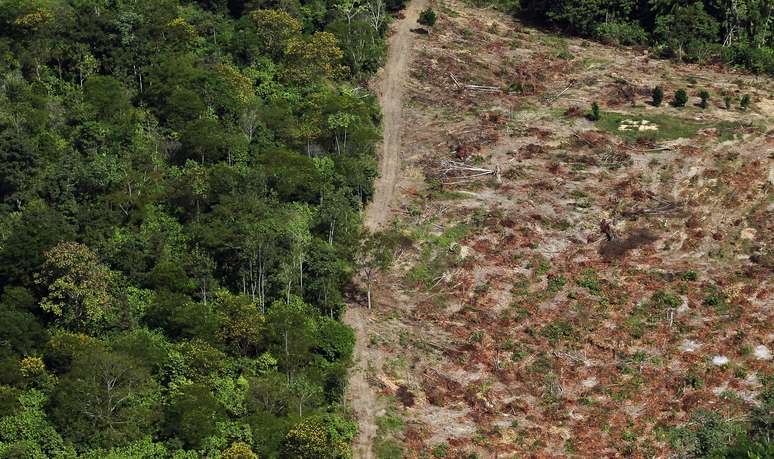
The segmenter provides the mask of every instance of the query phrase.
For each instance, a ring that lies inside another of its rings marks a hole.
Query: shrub
[[[770,47],[757,47],[742,43],[740,43],[723,48],[722,53],[723,60],[731,64],[747,68],[755,73],[774,75],[774,50]]]
[[[688,101],[688,97],[686,91],[683,89],[678,89],[675,93],[673,104],[676,107],[684,107]]]
[[[724,104],[726,109],[729,110],[732,108],[732,102],[731,104],[732,99],[731,96],[727,95],[725,96],[724,97]]]
[[[425,26],[432,27],[436,22],[437,18],[437,14],[430,8],[428,8],[422,11],[421,11],[419,16],[418,23]]]
[[[589,119],[592,121],[597,121],[601,118],[600,109],[598,102],[594,101],[591,108],[591,112],[589,115]]]
[[[663,90],[661,86],[657,86],[653,88],[652,93],[653,105],[657,107],[661,105],[663,100],[664,94]]]
[[[702,99],[701,100],[700,104],[701,108],[706,108],[708,107],[708,103],[710,96],[709,92],[706,90],[701,90],[698,96]]]
[[[607,44],[628,46],[635,45],[641,45],[647,42],[648,36],[644,29],[637,24],[618,22],[614,21],[612,22],[606,22],[598,25],[594,32],[594,37],[598,40]]]
[[[741,109],[746,111],[749,107],[751,102],[751,98],[749,94],[744,94],[746,95],[743,95],[740,101],[740,105]]]
[[[405,7],[406,1],[407,0],[387,0],[386,3],[387,10],[391,12],[396,12],[401,10]]]

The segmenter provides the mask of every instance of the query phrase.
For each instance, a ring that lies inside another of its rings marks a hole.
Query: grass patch
[[[666,115],[649,115],[643,116],[636,114],[629,114],[614,112],[603,112],[600,120],[596,122],[596,126],[602,130],[608,131],[621,137],[628,140],[635,140],[643,138],[655,141],[672,140],[680,138],[693,138],[699,130],[709,126]],[[645,120],[657,126],[658,130],[645,131],[631,130],[621,131],[619,128],[623,120],[631,120],[638,121]]]
[[[398,440],[391,438],[386,439],[380,439],[375,442],[374,447],[374,451],[378,459],[403,459],[404,453],[402,444]]]
[[[596,122],[597,128],[617,135],[622,138],[629,140],[645,139],[655,141],[672,140],[680,138],[693,138],[699,130],[707,128],[714,128],[718,129],[721,141],[735,139],[742,135],[737,132],[742,127],[752,127],[760,131],[761,127],[749,123],[725,121],[714,124],[700,123],[668,115],[656,114],[650,114],[644,115],[635,113],[603,112],[600,120]],[[657,126],[659,130],[652,130],[640,131],[636,129],[620,131],[619,128],[623,120],[631,120],[636,122],[645,121]]]
[[[387,434],[393,434],[397,433],[402,432],[405,426],[404,422],[401,417],[397,413],[389,412],[384,415],[376,418],[376,422],[379,432]]]
[[[439,279],[441,275],[459,260],[458,250],[453,250],[457,243],[467,235],[469,229],[468,225],[460,224],[449,229],[439,235],[431,234],[428,228],[419,228],[411,237],[416,241],[423,241],[418,263],[407,272],[403,281],[410,287],[420,287],[429,288]]]

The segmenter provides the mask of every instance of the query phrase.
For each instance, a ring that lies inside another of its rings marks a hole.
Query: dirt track
[[[414,41],[412,28],[418,27],[417,20],[419,13],[425,6],[426,0],[414,0],[405,8],[405,17],[394,25],[392,35],[389,39],[388,58],[378,86],[380,104],[383,112],[383,142],[380,159],[379,176],[376,182],[373,200],[366,212],[365,223],[370,230],[378,229],[388,220],[389,210],[399,176],[401,157],[402,102],[410,55]]]
[[[411,29],[417,26],[418,13],[424,6],[427,0],[414,0],[405,9],[405,18],[394,24],[389,42],[388,58],[378,85],[379,98],[383,114],[383,132],[384,136],[380,157],[379,177],[376,181],[373,201],[366,210],[365,223],[370,230],[379,229],[388,219],[400,170],[401,155],[402,99],[404,90],[403,86],[408,70],[409,55],[414,41]],[[347,400],[357,417],[359,424],[359,431],[353,446],[353,458],[358,459],[370,459],[374,457],[373,444],[377,429],[375,420],[378,408],[376,395],[368,382],[368,367],[373,366],[373,359],[377,357],[369,350],[367,327],[368,313],[360,307],[349,307],[344,318],[345,322],[354,329],[356,336],[353,368],[351,369],[347,395]]]

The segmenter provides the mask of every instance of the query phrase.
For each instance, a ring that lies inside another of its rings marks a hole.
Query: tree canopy
[[[355,334],[339,321],[345,288],[353,274],[363,207],[373,192],[380,118],[376,98],[360,84],[383,63],[387,15],[403,4],[384,0],[299,2],[141,0],[113,2],[98,0],[6,0],[0,6],[0,321],[0,457],[162,458],[167,457],[294,457],[296,451],[312,454],[329,446],[335,457],[346,457],[353,427],[340,406]],[[324,444],[310,444],[305,433],[319,428],[329,432]]]

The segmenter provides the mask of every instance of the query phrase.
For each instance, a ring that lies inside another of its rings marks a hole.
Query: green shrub
[[[591,111],[589,115],[589,119],[592,121],[597,121],[601,119],[600,108],[598,102],[594,101],[592,104]]]
[[[432,27],[436,23],[437,19],[437,15],[433,9],[429,8],[421,11],[419,16],[418,23],[425,26]]]
[[[392,12],[396,12],[401,10],[405,7],[406,1],[407,0],[387,0],[386,3],[386,7],[388,11]]]
[[[683,89],[678,89],[675,93],[675,94],[673,102],[673,106],[678,107],[684,107],[688,101],[688,97],[686,91]]]
[[[599,24],[594,31],[594,38],[604,43],[615,45],[631,46],[632,45],[641,45],[647,42],[648,38],[647,34],[644,29],[635,23],[629,23],[614,21]]]
[[[701,108],[707,108],[708,106],[708,102],[710,98],[710,93],[706,90],[701,90],[699,94],[701,100],[700,104]]]
[[[746,95],[743,95],[740,101],[740,108],[745,111],[749,108],[751,102],[751,98],[749,94],[744,94]]]
[[[725,96],[724,97],[724,104],[726,109],[729,110],[732,108],[732,100],[731,96],[727,95]]]
[[[436,445],[433,449],[432,453],[434,457],[439,458],[444,458],[448,456],[449,452],[449,445],[445,443],[441,443],[441,444]]]
[[[661,86],[657,86],[653,88],[652,93],[652,97],[653,105],[657,107],[661,105],[663,101],[664,93],[664,92]]]
[[[752,46],[747,43],[739,43],[723,48],[722,59],[730,64],[746,68],[755,73],[774,75],[774,50],[770,47],[760,47]]]

